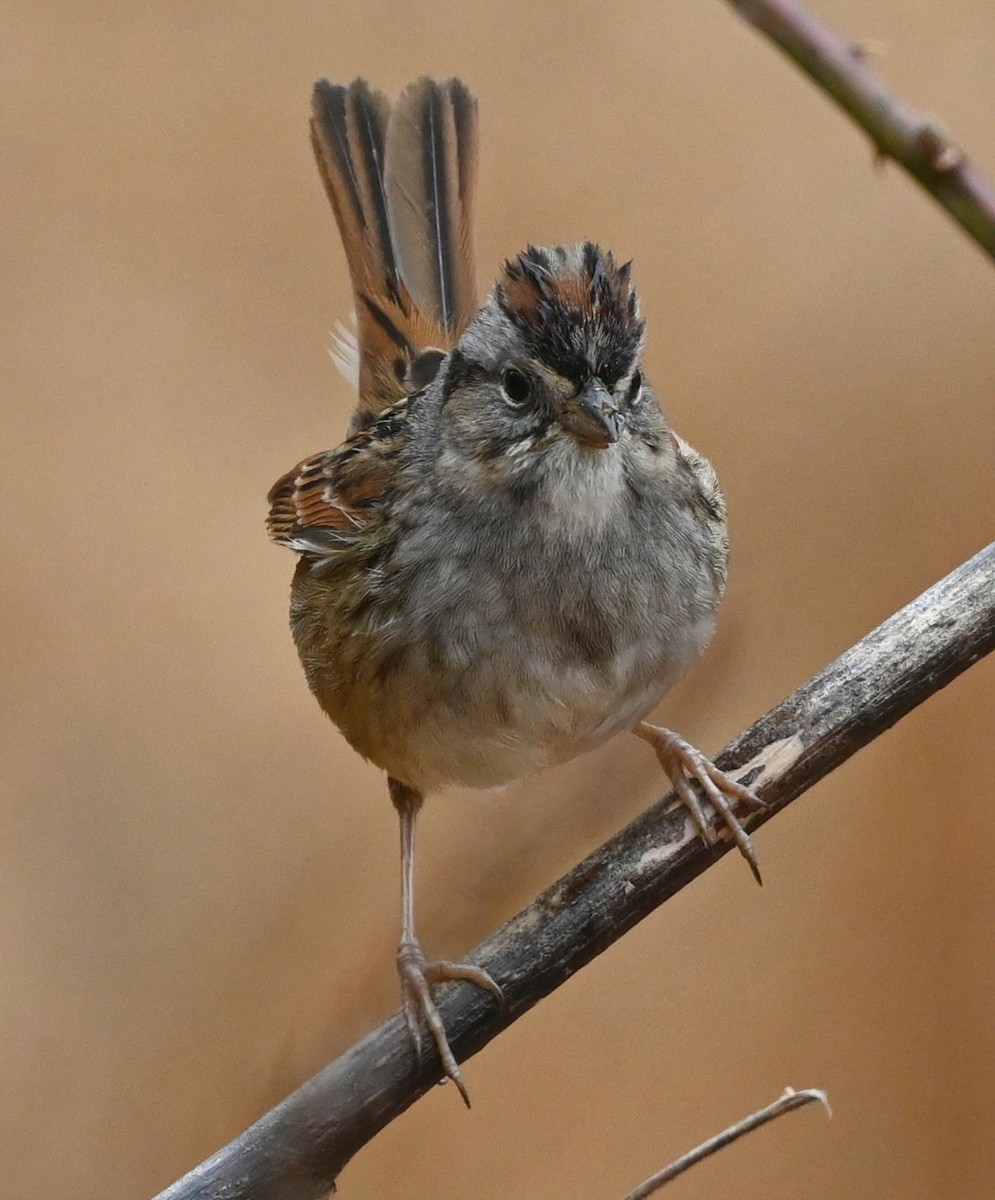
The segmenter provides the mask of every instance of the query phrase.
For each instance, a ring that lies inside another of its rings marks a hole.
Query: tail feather
[[[456,227],[457,259],[460,269],[457,273],[460,312],[465,314],[467,324],[477,309],[477,282],[473,241],[475,214],[474,210],[478,157],[478,123],[476,99],[460,80],[452,79],[449,84],[459,161],[458,176],[459,182],[460,216]]]
[[[382,170],[384,143],[389,107],[384,96],[371,91],[364,81],[358,80],[348,87],[334,86],[323,80],[315,85],[311,125],[312,139],[317,163],[338,224],[353,281],[368,287],[379,274],[387,281],[397,280],[388,220]]]
[[[477,308],[472,247],[472,202],[476,162],[476,104],[468,90],[457,79],[441,84],[425,79],[409,87],[393,114],[385,98],[360,79],[345,87],[319,81],[314,90],[311,129],[317,164],[343,240],[356,306],[360,401],[351,428],[359,429],[409,391],[421,373],[413,368],[424,349],[453,346]]]
[[[384,148],[389,112],[387,100],[360,79],[345,87],[319,81],[314,88],[311,124],[312,142],[319,171],[334,212],[346,255],[355,298],[359,360],[360,403],[353,424],[358,427],[404,394],[401,382],[411,353],[405,314],[401,310],[399,280],[389,222],[383,171]]]
[[[450,345],[470,320],[477,304],[472,247],[472,204],[476,159],[476,107],[472,96],[461,82],[453,80],[440,84],[425,77],[410,86],[398,102],[388,125],[386,168],[388,210],[402,276],[416,305],[440,324]]]

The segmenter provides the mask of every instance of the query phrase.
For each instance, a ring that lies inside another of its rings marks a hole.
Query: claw
[[[708,845],[715,845],[717,832],[708,819],[693,783],[697,782],[747,862],[757,883],[763,885],[753,841],[733,810],[733,804],[741,803],[756,811],[766,808],[765,803],[746,787],[724,773],[702,753],[678,735],[669,730],[642,723],[634,731],[653,747],[680,800],[688,810],[703,841]]]
[[[422,1046],[421,1021],[427,1025],[434,1039],[444,1073],[456,1086],[466,1106],[470,1107],[469,1093],[448,1041],[444,1025],[432,994],[432,985],[452,981],[468,982],[491,992],[499,1002],[503,1002],[503,991],[489,974],[480,967],[443,960],[428,962],[418,942],[402,942],[398,950],[397,963],[402,992],[402,1008],[409,1033],[420,1063]]]

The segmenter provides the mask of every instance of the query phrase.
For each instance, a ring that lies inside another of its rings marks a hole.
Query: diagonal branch
[[[991,257],[995,258],[995,192],[935,119],[918,113],[890,91],[868,63],[863,49],[826,27],[794,0],[727,0],[744,19],[769,38],[869,134],[879,156],[896,160],[926,189]]]
[[[806,1089],[799,1092],[789,1086],[777,1100],[737,1122],[720,1133],[715,1135],[653,1175],[625,1196],[622,1200],[644,1200],[705,1159],[764,1125],[796,1109],[815,1102],[820,1103],[831,1118],[832,1112],[827,1093],[818,1089]]]
[[[865,637],[744,732],[717,758],[718,765],[749,783],[770,807],[747,823],[753,828],[764,822],[995,647],[995,546],[994,542]],[[486,968],[503,987],[507,1004],[500,1009],[476,988],[460,984],[444,990],[439,1006],[457,1059],[468,1058],[732,847],[727,841],[712,849],[704,847],[669,794],[608,841],[478,947],[470,958]],[[397,1014],[325,1068],[243,1134],[160,1195],[159,1200],[310,1200],[325,1195],[348,1160],[384,1127],[441,1079],[436,1056],[417,1064],[402,1018]]]

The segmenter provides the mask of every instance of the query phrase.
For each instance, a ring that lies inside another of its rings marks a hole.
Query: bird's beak
[[[559,418],[561,426],[584,444],[594,447],[605,448],[619,440],[622,430],[622,419],[610,394],[601,381],[595,378],[584,387],[582,391],[565,406]]]

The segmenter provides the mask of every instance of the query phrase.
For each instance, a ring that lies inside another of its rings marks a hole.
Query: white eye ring
[[[504,396],[510,407],[517,409],[524,408],[532,394],[532,386],[530,381],[524,373],[512,367],[508,367],[502,372],[501,385]]]
[[[633,374],[626,392],[626,401],[631,405],[637,403],[641,397],[643,388],[643,378],[641,370],[637,369]]]

